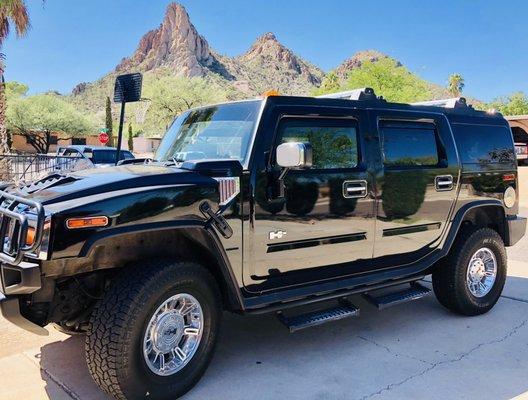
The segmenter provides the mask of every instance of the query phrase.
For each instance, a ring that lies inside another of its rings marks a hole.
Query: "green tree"
[[[14,100],[22,97],[26,95],[28,90],[28,86],[19,82],[14,81],[10,81],[5,83],[5,88],[6,106],[8,106],[10,102]],[[12,133],[12,129],[7,129],[7,144],[9,149],[11,149],[13,144]]]
[[[129,123],[128,128],[128,147],[129,151],[133,152],[133,130],[132,125],[133,124]]]
[[[113,131],[113,124],[112,113],[111,102],[110,97],[106,96],[106,108],[105,123],[106,133],[108,134],[109,138],[108,145],[112,147],[114,146]]]
[[[332,93],[339,91],[341,87],[339,80],[339,78],[335,72],[336,71],[331,71],[326,74],[322,81],[321,86],[314,91],[314,95],[320,95]]]
[[[522,92],[517,92],[505,97],[499,98],[490,103],[487,108],[495,109],[505,115],[524,115],[528,114],[528,97]]]
[[[5,95],[8,103],[10,99],[14,99],[22,97],[26,95],[29,89],[28,86],[22,83],[15,81],[10,81],[5,83]]]
[[[95,130],[91,122],[71,105],[56,95],[45,94],[20,98],[11,102],[7,111],[7,125],[10,130],[25,137],[28,143],[39,153],[47,153],[50,147],[52,134],[62,135],[63,138],[80,135],[86,135]]]
[[[460,96],[465,85],[464,79],[461,74],[456,73],[451,75],[450,76],[448,80],[448,88],[449,93],[455,97],[459,97]]]
[[[167,76],[153,81],[145,86],[144,96],[150,100],[150,104],[145,123],[147,131],[151,133],[164,133],[176,115],[180,114],[181,112],[194,107],[226,101],[227,95],[225,91],[205,79],[197,77],[191,78]]]
[[[391,58],[383,58],[377,61],[366,61],[362,63],[360,67],[352,70],[349,74],[345,89],[354,89],[366,87],[370,87],[374,89],[377,94],[392,102],[403,102],[403,103],[426,100],[431,98],[432,94],[430,86],[427,82],[417,76]]]

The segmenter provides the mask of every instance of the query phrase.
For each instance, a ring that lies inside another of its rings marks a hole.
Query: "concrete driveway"
[[[348,399],[510,399],[518,396],[528,398],[528,237],[509,250],[509,276],[503,297],[491,312],[483,316],[468,318],[455,315],[442,308],[433,296],[379,312],[359,297],[352,300],[361,308],[361,316],[290,334],[272,315],[246,317],[225,315],[220,343],[212,363],[201,382],[184,399]],[[0,399],[107,399],[90,379],[83,357],[83,338],[63,335],[50,328],[50,337],[36,337],[0,320]],[[528,216],[528,209],[523,209],[523,214]]]

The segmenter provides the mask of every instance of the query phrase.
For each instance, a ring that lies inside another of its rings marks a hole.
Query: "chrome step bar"
[[[346,298],[339,299],[339,305],[335,307],[321,310],[314,311],[298,315],[290,316],[285,316],[281,311],[276,314],[278,318],[289,330],[292,333],[306,328],[323,324],[327,322],[340,320],[345,318],[359,316],[360,310],[355,306]]]
[[[429,294],[431,290],[416,282],[411,282],[409,288],[377,296],[374,293],[370,292],[363,295],[366,299],[380,310],[388,308],[392,306],[419,299]]]

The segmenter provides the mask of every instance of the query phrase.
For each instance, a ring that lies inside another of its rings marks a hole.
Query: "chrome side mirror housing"
[[[313,153],[311,143],[291,142],[286,143],[283,143],[278,146],[276,152],[276,160],[278,165],[283,168],[290,169],[299,169],[312,167],[313,161]]]

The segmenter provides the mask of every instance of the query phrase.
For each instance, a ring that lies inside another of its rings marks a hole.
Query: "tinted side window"
[[[407,122],[403,124],[401,123],[393,123],[383,120],[380,124],[380,131],[382,142],[382,150],[384,158],[384,165],[390,167],[415,166],[437,166],[440,160],[437,142],[437,135],[435,127],[433,124]]]
[[[358,153],[357,128],[357,124],[355,120],[339,120],[310,118],[302,119],[286,118],[281,121],[279,128],[279,133],[280,143],[291,142],[306,142],[310,143],[313,149],[313,168],[318,169],[351,168],[357,167],[359,158]]]
[[[512,136],[510,130],[503,126],[478,125],[460,124],[453,124],[452,126],[461,159],[463,163],[491,163],[514,162],[516,161]]]
[[[66,149],[62,154],[63,156],[70,157],[81,157],[81,155],[77,150],[73,149]]]

